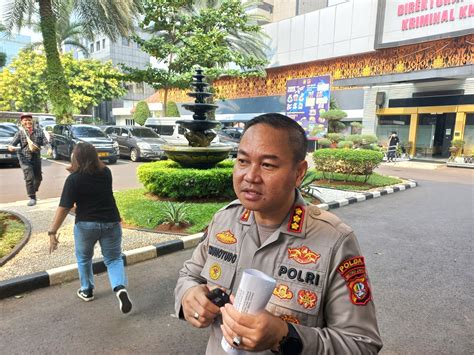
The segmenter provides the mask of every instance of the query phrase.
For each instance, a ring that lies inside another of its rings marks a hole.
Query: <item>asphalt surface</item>
[[[354,228],[365,256],[375,299],[379,324],[384,344],[383,354],[468,354],[474,349],[473,324],[474,285],[471,269],[473,251],[472,240],[474,229],[473,207],[474,193],[474,170],[445,168],[434,170],[402,169],[400,176],[417,179],[419,186],[415,189],[336,209],[334,212]],[[186,250],[127,268],[130,284],[129,288],[134,306],[131,314],[124,316],[119,312],[117,302],[109,288],[106,274],[96,277],[96,300],[86,303],[76,298],[77,282],[35,291],[18,299],[11,298],[0,301],[0,336],[1,342],[0,353],[18,354],[73,353],[108,353],[203,354],[207,338],[207,330],[195,329],[169,315],[173,312],[173,292],[179,268],[190,255],[192,250]],[[384,167],[386,173],[396,175],[396,167]]]

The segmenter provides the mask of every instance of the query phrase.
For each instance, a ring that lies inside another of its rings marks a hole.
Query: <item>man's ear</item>
[[[308,163],[306,160],[302,160],[297,164],[296,169],[297,176],[296,177],[296,185],[298,188],[301,184],[307,171],[308,167]]]

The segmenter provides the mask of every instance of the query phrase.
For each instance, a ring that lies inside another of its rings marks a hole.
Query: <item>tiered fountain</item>
[[[186,129],[185,136],[189,143],[188,145],[177,145],[173,144],[163,145],[162,148],[170,159],[177,162],[182,166],[188,168],[209,168],[214,166],[219,162],[227,158],[232,147],[224,144],[211,145],[211,141],[215,138],[216,134],[212,129],[221,124],[213,120],[208,120],[208,113],[216,109],[218,105],[210,104],[205,102],[206,98],[212,97],[212,94],[207,91],[209,84],[203,81],[204,77],[202,73],[202,69],[196,69],[196,73],[193,77],[193,81],[191,84],[195,91],[186,94],[196,99],[194,103],[182,105],[185,109],[194,113],[192,120],[180,120],[176,122]]]

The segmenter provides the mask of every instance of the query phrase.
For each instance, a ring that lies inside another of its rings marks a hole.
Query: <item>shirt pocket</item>
[[[207,279],[209,286],[218,286],[227,290],[231,290],[237,269],[237,254],[232,250],[220,247],[220,246],[209,244],[207,259],[201,272],[201,276]]]

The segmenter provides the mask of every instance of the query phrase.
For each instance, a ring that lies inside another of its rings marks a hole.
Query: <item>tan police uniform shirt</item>
[[[303,342],[303,354],[375,354],[382,348],[365,262],[353,231],[333,214],[319,209],[315,206],[307,206],[298,191],[296,201],[288,215],[279,228],[260,246],[257,228],[253,212],[247,210],[236,200],[223,209],[217,212],[207,230],[206,237],[196,248],[190,260],[186,261],[180,272],[175,292],[175,314],[180,315],[182,297],[189,288],[204,283],[229,289],[235,296],[243,270],[250,268],[258,269],[274,278],[277,283],[266,309],[273,314],[294,325]],[[206,354],[226,354],[221,347],[222,333],[220,327],[222,320],[219,315],[211,326],[211,332]],[[258,354],[271,354],[270,349]]]

